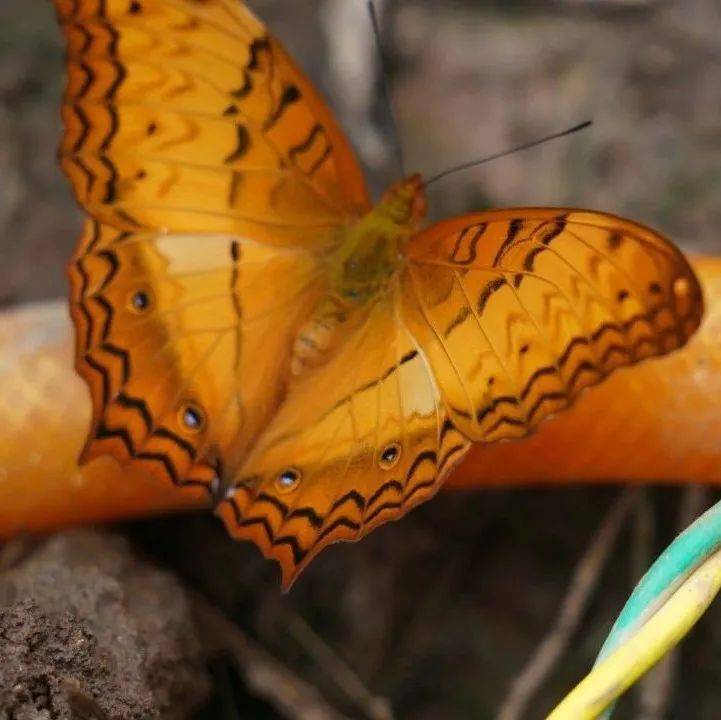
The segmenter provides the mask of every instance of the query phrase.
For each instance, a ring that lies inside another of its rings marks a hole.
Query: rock
[[[124,539],[94,531],[78,531],[56,536],[18,566],[0,576],[0,720],[139,720],[184,718],[207,697],[209,687],[201,647],[183,588],[171,575],[135,558]]]

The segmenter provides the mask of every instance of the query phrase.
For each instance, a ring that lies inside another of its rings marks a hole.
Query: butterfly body
[[[422,178],[415,175],[390,187],[378,204],[339,232],[339,245],[321,259],[328,282],[328,291],[313,312],[311,318],[301,326],[293,346],[291,373],[294,377],[300,376],[308,367],[321,365],[332,347],[341,343],[358,316],[369,303],[388,296],[398,279],[398,274],[404,263],[404,257],[401,249],[410,238],[419,231],[425,216],[427,206]]]
[[[406,180],[393,185],[383,196],[379,203],[361,218],[345,230],[341,244],[328,258],[328,274],[331,280],[331,290],[351,304],[362,305],[378,295],[396,273],[403,262],[401,249],[412,236],[419,231],[426,212],[426,203],[422,180],[418,174]]]
[[[373,207],[356,157],[328,107],[282,47],[242,2],[227,0],[54,0],[67,41],[69,79],[63,106],[65,129],[60,160],[89,218],[69,267],[72,315],[76,328],[76,367],[90,387],[94,414],[83,459],[110,455],[163,481],[210,491],[232,536],[254,541],[266,555],[280,561],[286,588],[320,550],[338,540],[355,540],[431,497],[472,443],[521,438],[616,369],[681,347],[699,325],[703,307],[699,284],[685,259],[665,237],[636,223],[604,213],[570,209],[524,208],[473,213],[421,229],[427,208],[422,179],[417,175],[395,184]]]

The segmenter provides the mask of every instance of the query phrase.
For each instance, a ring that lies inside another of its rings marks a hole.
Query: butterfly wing
[[[54,0],[67,44],[68,84],[63,105],[65,132],[60,153],[62,164],[84,209],[91,214],[70,265],[71,310],[77,333],[76,365],[92,390],[93,421],[84,459],[108,453],[123,461],[134,460],[167,481],[208,484],[236,462],[273,413],[281,395],[294,335],[325,289],[315,250],[335,245],[340,227],[369,208],[366,186],[355,156],[325,104],[278,43],[242,3],[229,0]]]
[[[328,544],[342,540],[357,540],[379,525],[400,516],[435,493],[444,477],[470,446],[449,421],[427,360],[398,314],[399,304],[397,290],[364,313],[353,332],[324,365],[297,382],[247,460],[218,510],[233,537],[253,540],[265,554],[281,563],[283,586],[287,589],[303,567]]]
[[[683,255],[661,235],[630,221],[597,212],[548,209],[521,209],[482,213],[441,223],[411,240],[406,249],[407,265],[402,277],[405,319],[429,360],[451,419],[471,440],[487,442],[525,436],[545,418],[569,405],[583,390],[603,380],[612,370],[682,347],[701,322],[703,307],[700,286]]]
[[[249,234],[276,242],[316,244],[327,239],[328,229],[369,208],[364,178],[353,153],[327,106],[277,41],[243,3],[230,0],[54,0],[67,44],[68,83],[63,104],[65,132],[60,153],[62,165],[86,211],[101,222],[129,231],[144,229],[185,232]]]
[[[83,461],[110,453],[121,461],[135,460],[163,481],[208,486],[244,453],[275,410],[283,391],[283,379],[289,374],[290,350],[298,327],[323,295],[325,285],[313,255],[233,236],[188,234],[127,233],[89,220],[73,266],[75,278],[71,308],[76,328],[76,366],[91,388],[93,419]]]
[[[281,564],[285,588],[318,552],[333,541],[358,539],[378,525],[393,519],[434,494],[452,466],[464,456],[471,440],[488,442],[525,436],[546,417],[567,407],[577,395],[616,369],[682,346],[699,324],[703,308],[699,286],[683,256],[663,237],[634,223],[600,213],[525,209],[476,214],[436,225],[412,239],[405,249],[406,262],[387,299],[375,305],[352,337],[324,365],[295,386],[248,459],[219,510],[233,536],[252,540]]]

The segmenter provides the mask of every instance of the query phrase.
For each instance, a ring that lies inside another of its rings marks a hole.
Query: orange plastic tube
[[[90,420],[90,398],[84,383],[74,372],[72,330],[65,301],[56,301],[25,306],[0,315],[0,476],[0,538],[28,532],[47,531],[71,525],[149,515],[207,505],[209,500],[203,491],[179,490],[127,471],[110,458],[101,458],[79,469],[77,461]]]
[[[632,482],[721,482],[721,258],[699,258],[694,263],[705,290],[707,315],[699,332],[686,348],[668,357],[618,372],[600,386],[589,391],[568,411],[546,422],[531,439],[510,443],[476,447],[446,483],[449,488],[475,488],[539,483]],[[89,398],[84,384],[73,372],[72,334],[64,301],[29,306],[0,315],[0,511],[0,538],[26,532],[46,531],[70,525],[150,515],[208,506],[208,499],[203,491],[162,486],[103,457],[79,469],[76,462],[90,418]]]

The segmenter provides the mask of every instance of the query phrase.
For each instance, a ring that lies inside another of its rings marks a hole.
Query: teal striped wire
[[[675,539],[667,549],[660,555],[635,588],[613,626],[596,659],[594,667],[625,642],[665,601],[676,589],[696,568],[721,547],[721,501],[703,514]],[[604,720],[610,718],[613,711],[613,704],[600,716]]]

